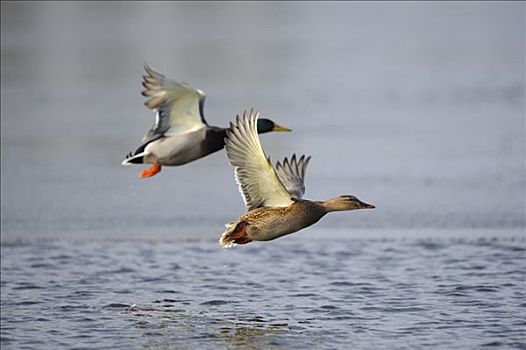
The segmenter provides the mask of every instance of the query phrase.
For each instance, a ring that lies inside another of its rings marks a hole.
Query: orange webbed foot
[[[153,176],[161,171],[161,165],[157,163],[153,163],[151,167],[147,169],[142,171],[140,174],[140,178],[145,178]]]

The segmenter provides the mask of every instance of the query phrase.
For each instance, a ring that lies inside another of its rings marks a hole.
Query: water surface
[[[524,236],[510,235],[495,232],[487,238],[375,239],[360,238],[316,240],[282,239],[272,244],[255,244],[229,250],[221,250],[215,241],[136,243],[65,243],[3,244],[2,249],[2,349],[32,348],[45,349],[70,348],[131,348],[174,349],[185,348],[220,349],[268,348],[291,349],[318,348],[393,349],[428,348],[437,349],[460,348],[525,348],[525,313],[526,243]]]

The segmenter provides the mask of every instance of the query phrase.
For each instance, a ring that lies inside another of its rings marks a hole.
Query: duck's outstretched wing
[[[157,113],[154,125],[148,131],[143,138],[141,142],[146,143],[162,136],[171,136],[185,133],[199,129],[206,126],[206,122],[203,115],[203,108],[205,99],[205,95],[202,91],[193,88],[186,83],[173,80],[166,79],[165,76],[153,70],[146,64],[142,84],[145,89],[141,94],[150,98],[145,102],[145,106]]]
[[[287,190],[293,198],[301,199],[305,192],[305,187],[304,182],[306,169],[311,157],[306,157],[303,154],[297,161],[295,153],[291,159],[285,158],[281,163],[278,161],[275,166],[275,170],[279,178]]]
[[[236,124],[230,123],[230,127],[227,131],[227,136],[225,140],[225,146],[228,159],[230,163],[235,169],[235,177],[246,206],[248,211],[264,206],[273,207],[284,207],[293,203],[290,193],[286,189],[278,177],[272,165],[265,155],[260,142],[257,131],[257,121],[259,114],[252,109],[250,112],[244,111],[242,118],[237,115]]]

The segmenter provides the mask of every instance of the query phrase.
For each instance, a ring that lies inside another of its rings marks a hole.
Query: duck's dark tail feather
[[[140,153],[135,155],[130,152],[121,163],[122,165],[139,164],[143,164],[144,162],[144,158],[145,152]]]

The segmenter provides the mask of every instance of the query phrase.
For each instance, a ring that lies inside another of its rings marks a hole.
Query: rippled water
[[[350,348],[361,349],[426,348],[435,349],[495,347],[502,348],[525,348],[526,307],[525,270],[526,240],[522,235],[497,238],[501,234],[468,239],[450,238],[418,239],[340,239],[318,240],[282,239],[271,244],[253,244],[229,250],[219,249],[215,241],[139,243],[43,243],[2,245],[2,349],[37,348],[139,348],[163,349],[193,348],[206,349],[229,348]]]

